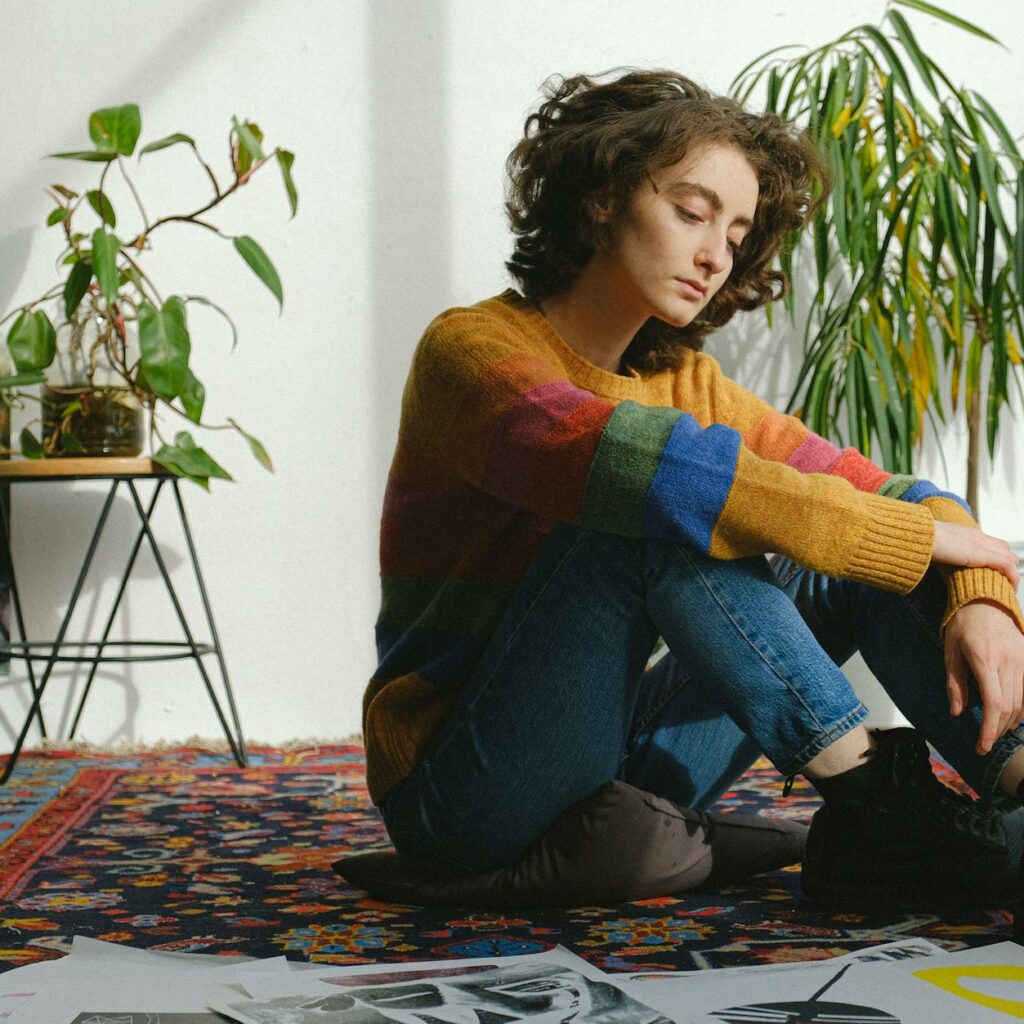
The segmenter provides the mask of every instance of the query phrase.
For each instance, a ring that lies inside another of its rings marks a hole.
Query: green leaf
[[[190,420],[198,424],[201,420],[206,395],[204,385],[195,377],[190,368],[186,367],[185,382],[181,390],[180,397],[184,411]]]
[[[186,432],[179,432],[175,437],[175,445],[163,445],[154,456],[154,461],[163,466],[176,475],[190,480],[207,489],[210,478],[232,480],[231,476],[203,449],[196,444],[191,435]]]
[[[796,48],[799,44],[783,44],[772,49],[758,56],[737,73],[730,85],[730,92],[734,91],[737,84],[760,62],[783,50]]]
[[[922,80],[935,99],[939,100],[939,94],[927,60],[921,50],[911,30],[904,17],[897,10],[888,10],[887,16],[894,28],[899,39],[915,66]]]
[[[977,257],[980,221],[980,196],[981,188],[977,165],[976,154],[972,154],[970,161],[970,168],[966,188],[967,211],[966,216],[966,232],[967,262],[973,276],[977,263]]]
[[[227,321],[232,333],[232,338],[231,351],[235,350],[238,340],[238,333],[236,325],[230,316],[224,309],[207,298],[202,296],[192,295],[183,296],[185,303],[195,302],[209,307],[216,311]]]
[[[66,452],[81,453],[85,451],[85,448],[81,441],[73,434],[63,430],[60,435],[60,446]],[[65,415],[67,411],[65,408]]]
[[[845,166],[841,147],[832,140],[829,149],[832,155],[831,167],[834,179],[832,197],[833,222],[837,244],[841,252],[850,255],[847,227],[847,203]]]
[[[101,290],[109,305],[117,300],[117,281],[118,275],[116,258],[120,249],[120,243],[117,237],[101,227],[96,230],[92,237],[92,258],[95,275]]]
[[[994,220],[988,207],[986,205],[985,226],[983,245],[983,255],[981,279],[982,285],[982,303],[987,307],[991,301],[991,293],[993,278],[995,270],[995,239],[996,233]]]
[[[853,88],[850,101],[852,110],[857,111],[865,99],[867,84],[867,57],[862,49],[857,54]]]
[[[897,53],[888,40],[878,28],[870,25],[862,25],[859,30],[868,35],[885,57],[891,72],[891,77],[900,87],[907,98],[911,101],[915,100],[909,77]]]
[[[13,363],[19,373],[44,369],[52,363],[56,353],[56,332],[50,320],[43,311],[38,310],[33,312],[23,311],[14,322],[8,334],[7,344]]]
[[[48,216],[46,222],[47,226],[51,226],[63,222],[70,215],[70,211],[63,207],[56,207]]]
[[[1003,45],[997,38],[976,25],[950,13],[946,10],[924,0],[891,0],[892,3],[926,13],[986,40]]]
[[[895,128],[896,120],[893,78],[889,77],[886,82],[883,93],[883,115],[886,146],[886,155],[891,174],[891,187],[895,190],[898,186],[899,171],[898,160],[898,153]]]
[[[977,165],[980,179],[986,194],[986,208],[991,211],[992,216],[1008,249],[1014,245],[1001,209],[999,187],[996,176],[996,170],[994,158],[989,150],[979,147],[976,151]]]
[[[187,144],[195,150],[196,146],[195,140],[186,134],[182,133],[174,133],[144,146],[139,152],[139,159],[143,155],[161,150],[177,144]]]
[[[987,121],[1002,142],[1008,155],[1014,156],[1019,161],[1022,157],[1016,142],[999,115],[986,99],[979,92],[971,91],[971,95],[982,118]]]
[[[20,443],[22,455],[29,459],[40,459],[44,457],[44,452],[41,443],[26,426],[20,433]]]
[[[1017,244],[1014,248],[1014,268],[1018,292],[1024,295],[1024,167],[1018,173],[1016,189],[1016,232]],[[1024,338],[1020,339],[1024,344]]]
[[[967,262],[965,249],[959,223],[959,212],[953,197],[948,180],[940,174],[936,179],[936,209],[941,219],[945,235],[956,262],[962,273],[968,278],[972,276]]]
[[[49,158],[69,159],[73,159],[91,162],[110,162],[116,159],[118,155],[115,151],[100,151],[94,150],[92,151],[77,151],[63,152],[48,154]]]
[[[278,299],[279,307],[283,309],[283,291],[280,279],[272,263],[262,248],[250,236],[238,236],[233,239],[233,244],[238,252],[253,271],[264,283]]]
[[[135,104],[129,104],[117,107],[106,108],[93,112],[89,118],[89,133],[98,151],[129,156],[133,153],[141,131],[141,117],[139,107]]]
[[[72,201],[78,198],[78,193],[71,190],[60,184],[52,184],[51,188],[66,199]]]
[[[240,123],[236,117],[232,117],[232,124],[239,140],[239,151],[237,155],[235,170],[237,175],[241,176],[248,172],[255,161],[265,159],[261,146],[263,135],[258,126],[251,122]]]
[[[269,471],[273,472],[274,468],[269,455],[259,439],[245,431],[235,420],[229,418],[228,421],[246,440],[253,454],[260,463]]]
[[[40,370],[36,370],[7,376],[0,378],[0,390],[8,390],[13,388],[29,386],[43,382],[46,378],[45,373]]]
[[[147,301],[139,306],[139,337],[141,353],[141,368],[150,389],[159,397],[169,402],[181,393],[186,384],[191,346],[187,327],[185,305],[179,297],[171,296],[159,311]]]
[[[112,228],[116,226],[116,217],[114,209],[108,197],[99,189],[88,191],[86,195],[87,200],[92,208],[100,217],[103,222]]]
[[[869,422],[873,427],[881,448],[883,465],[892,472],[895,465],[895,451],[889,426],[885,401],[876,376],[872,375],[870,366],[864,350],[858,347],[855,352],[862,378],[862,385],[868,397],[869,402],[866,408],[869,415]]]
[[[289,202],[292,217],[296,215],[298,204],[298,197],[291,170],[294,160],[294,153],[279,149],[275,151]]]
[[[90,262],[83,260],[74,265],[70,272],[63,291],[64,307],[66,319],[70,321],[74,313],[88,289],[93,273],[93,269]]]

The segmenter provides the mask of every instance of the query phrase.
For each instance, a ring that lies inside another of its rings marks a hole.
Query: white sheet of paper
[[[719,968],[710,972],[697,970],[673,972],[642,972],[626,974],[616,979],[627,984],[656,984],[676,979],[707,978],[709,974],[721,981],[749,974],[780,971],[813,969],[855,962],[878,963],[891,962],[944,953],[943,949],[925,939],[911,937],[906,939],[875,945],[831,958],[752,965],[743,965],[730,968]],[[641,999],[641,989],[636,994]]]
[[[559,1024],[571,1018],[575,1024],[671,1024],[665,1018],[613,984],[611,978],[564,949],[516,957],[379,965],[371,970],[346,968],[245,982],[255,999],[211,1006],[242,1024],[435,1024],[517,1024]]]
[[[891,963],[821,962],[805,969],[750,973],[725,978],[726,972],[697,972],[692,979],[629,985],[629,991],[680,1024],[732,1024],[739,1021],[787,1024],[791,1021],[841,1020],[895,1024],[991,1024],[1024,1016],[1024,948],[1010,942]],[[992,1009],[992,998],[1012,1001],[1016,1012]],[[979,970],[978,977],[966,976]]]
[[[143,1024],[157,1024],[165,1014],[182,1014],[199,1015],[221,1024],[206,1008],[213,1003],[242,998],[238,990],[230,986],[202,980],[194,973],[187,974],[177,982],[165,977],[163,983],[139,982],[131,972],[120,978],[108,977],[91,983],[80,980],[60,980],[47,985],[11,1018],[11,1024],[80,1024],[91,1018],[93,1024],[101,1024],[106,1016],[114,1019],[104,1024],[127,1024],[126,1017],[130,1019],[137,1015]]]
[[[481,958],[342,966],[319,964],[313,969],[294,972],[288,977],[247,975],[246,986],[255,998],[272,998],[279,995],[317,994],[332,990],[324,987],[332,979],[407,974],[411,972],[435,974],[463,970],[477,971],[493,965],[506,966],[525,963],[561,965],[596,979],[607,977],[603,973],[564,947],[557,946],[551,950],[538,953],[505,957]]]

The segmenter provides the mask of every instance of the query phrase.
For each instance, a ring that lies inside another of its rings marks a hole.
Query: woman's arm
[[[821,473],[841,477],[860,490],[920,505],[929,510],[937,522],[973,528],[974,534],[947,531],[933,559],[943,565],[949,596],[943,630],[962,607],[974,601],[992,602],[1006,611],[1024,634],[1024,615],[1015,594],[1018,581],[1015,558],[1005,542],[980,533],[967,505],[959,496],[942,490],[929,481],[910,476],[890,474],[855,449],[841,449],[808,429],[797,417],[785,415],[725,376],[713,358],[702,355],[699,363],[712,391],[712,408],[715,421],[729,424],[742,433],[745,444],[764,458],[781,462],[804,473]]]
[[[718,558],[736,558],[774,550],[825,573],[906,593],[917,584],[931,560],[934,520],[928,509],[859,490],[840,476],[804,473],[756,454],[733,426],[701,423],[678,408],[648,406],[631,401],[614,402],[572,385],[560,365],[498,318],[469,308],[435,320],[417,351],[404,398],[403,429],[419,449],[427,450],[440,473],[542,517],[624,535],[686,542]],[[414,473],[423,474],[422,466],[396,467],[397,482]],[[429,474],[417,486],[430,488]]]

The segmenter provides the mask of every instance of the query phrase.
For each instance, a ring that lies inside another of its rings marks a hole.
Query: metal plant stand
[[[0,486],[0,570],[7,572],[15,621],[21,640],[8,643],[8,657],[25,661],[33,699],[20,732],[0,776],[0,786],[9,779],[33,720],[37,721],[44,739],[47,734],[40,704],[54,667],[60,663],[89,664],[89,673],[69,731],[73,739],[100,664],[193,659],[236,762],[241,768],[247,764],[246,748],[221,646],[177,478],[147,458],[112,458],[98,457],[0,462],[0,483],[59,483],[85,479],[110,481],[110,486],[55,638],[47,641],[28,640],[7,527],[10,510],[8,488]],[[102,633],[98,640],[67,640],[67,633],[117,492],[123,485],[129,493],[140,523]],[[183,633],[184,640],[117,640],[109,637],[140,548],[148,544]],[[151,528],[151,518],[163,489],[170,486],[205,614],[210,641],[196,641]],[[211,654],[217,661],[230,724],[203,658]],[[144,505],[137,485],[144,480],[152,485],[148,502]],[[44,663],[38,678],[32,663]],[[77,653],[63,653],[68,648],[78,648]]]

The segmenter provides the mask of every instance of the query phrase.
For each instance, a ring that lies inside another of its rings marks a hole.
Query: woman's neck
[[[541,302],[539,307],[557,333],[586,360],[611,373],[619,373],[623,354],[647,317],[629,308],[603,273],[595,257],[564,291]]]

